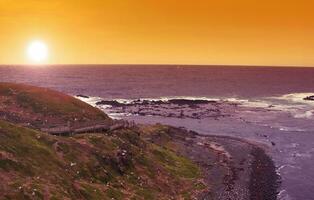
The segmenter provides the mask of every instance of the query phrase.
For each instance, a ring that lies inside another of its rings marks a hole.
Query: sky
[[[0,64],[30,64],[31,62],[27,56],[26,49],[32,41],[38,40],[42,41],[48,46],[49,54],[46,64],[185,64],[208,65],[263,65],[314,66],[314,0],[308,0],[179,0],[55,0],[0,0]]]

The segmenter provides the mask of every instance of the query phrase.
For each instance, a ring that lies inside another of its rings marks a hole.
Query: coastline
[[[280,183],[280,177],[276,172],[276,168],[271,158],[267,155],[263,149],[257,147],[252,150],[251,154],[254,156],[254,160],[252,164],[252,171],[250,181],[250,188],[249,186],[250,194],[250,199],[253,200],[265,199],[270,200],[276,200],[278,195],[278,191]]]
[[[136,99],[111,99],[110,104],[116,100],[121,105],[94,105],[98,102],[101,102],[101,98],[82,99],[99,108],[107,113],[112,117],[118,119],[123,119],[145,124],[154,124],[159,123],[176,127],[184,127],[204,135],[216,135],[228,137],[234,137],[253,144],[263,149],[268,157],[271,157],[272,161],[277,166],[273,167],[268,167],[268,174],[278,177],[276,181],[272,180],[268,180],[269,184],[273,185],[279,190],[271,192],[273,197],[276,195],[278,199],[305,199],[310,196],[313,185],[313,169],[309,168],[312,164],[313,160],[313,150],[310,142],[313,138],[312,131],[314,127],[311,121],[313,117],[313,102],[302,99],[312,93],[301,93],[290,93],[285,95],[253,100],[236,98],[230,99],[217,99],[201,97],[188,97],[182,96],[141,99],[143,101],[136,101]],[[259,155],[262,160],[262,154]],[[102,102],[106,104],[109,102]]]
[[[207,137],[212,137],[223,138],[221,139],[249,144],[251,147],[250,155],[252,156],[251,170],[249,188],[250,196],[250,200],[261,200],[259,199],[268,200],[276,200],[278,197],[281,180],[281,176],[277,173],[275,164],[271,156],[267,154],[267,145],[246,139],[235,137],[228,136],[206,135],[201,135]]]
[[[216,199],[232,199],[273,200],[277,199],[281,179],[276,171],[276,167],[273,160],[266,152],[268,145],[258,142],[238,137],[219,135],[206,135],[191,131],[194,136],[186,133],[189,143],[183,142],[182,154],[190,158],[200,165],[207,176],[208,185],[216,179],[222,179],[221,186],[214,188]],[[151,116],[169,117],[168,111],[172,116],[179,119],[182,118],[201,119],[207,117],[218,119],[227,117],[234,113],[235,108],[239,110],[240,102],[229,102],[210,99],[198,98],[194,99],[169,99],[134,101],[120,102],[115,100],[109,101],[99,100],[94,106],[98,107],[104,105],[113,107],[115,109],[121,109],[122,113],[129,113],[140,116],[143,118]],[[200,154],[212,154],[198,146],[202,146],[208,148],[217,153],[211,155],[211,159],[201,156],[204,160],[196,159]],[[208,194],[204,193],[199,199],[207,199]],[[225,174],[224,177],[217,177],[217,171],[222,174]],[[213,147],[212,143],[218,143],[218,150]],[[216,171],[216,175],[207,174],[211,171]],[[221,166],[214,168],[211,163],[214,163]],[[184,116],[180,111],[179,106],[184,110]],[[201,112],[202,108],[208,110],[208,112]],[[81,100],[89,100],[81,96]],[[196,113],[199,108],[200,116]],[[132,121],[132,117],[126,119]],[[184,128],[182,132],[187,132]],[[193,154],[193,151],[199,152]],[[186,151],[190,148],[190,152]],[[190,143],[193,141],[194,145]]]
[[[271,157],[266,153],[264,145],[256,143],[256,142],[234,137],[226,136],[218,136],[206,135],[205,137],[210,140],[217,139],[222,143],[235,143],[235,146],[241,146],[241,143],[249,146],[246,153],[252,158],[248,158],[247,162],[248,168],[246,169],[250,171],[249,177],[248,192],[249,200],[274,200],[278,199],[278,195],[280,184],[280,177],[277,173],[275,164]],[[229,181],[227,187],[229,190],[236,189],[232,192],[238,197],[231,197],[234,196],[230,194],[229,198],[234,199],[241,199],[240,196],[241,189],[235,185],[239,185],[241,181],[246,181],[247,176],[241,177],[240,173],[241,173],[243,169],[239,168],[236,163],[240,163],[241,166],[245,165],[241,159],[234,154],[242,154],[236,150],[243,150],[243,147],[236,149],[235,147],[234,152],[229,152],[232,157],[233,161],[228,163],[231,171],[232,171],[231,176],[234,176]],[[225,144],[226,145],[222,147],[226,149],[231,145]],[[204,135],[200,136],[204,137]]]
[[[10,84],[3,84],[2,94],[2,102],[11,99],[10,103],[3,104],[3,121],[1,129],[5,130],[2,134],[10,140],[8,133],[18,135],[22,132],[29,130],[30,134],[22,134],[21,137],[30,137],[38,143],[24,144],[28,140],[24,139],[1,144],[18,147],[23,144],[34,149],[43,136],[54,141],[43,143],[44,147],[55,153],[50,154],[56,161],[55,172],[61,162],[66,165],[70,163],[70,167],[78,165],[75,173],[81,173],[77,170],[85,170],[84,159],[76,159],[72,153],[70,157],[71,162],[63,162],[66,157],[62,156],[70,151],[60,153],[59,142],[66,143],[70,141],[64,137],[52,136],[55,130],[59,131],[60,125],[66,123],[69,129],[71,141],[68,145],[74,150],[85,150],[86,158],[90,158],[91,149],[96,148],[93,154],[100,158],[101,166],[107,166],[105,178],[106,182],[108,177],[115,175],[113,171],[108,174],[111,168],[122,175],[134,166],[144,166],[138,172],[147,178],[148,182],[159,184],[160,179],[148,174],[152,169],[159,170],[158,174],[165,170],[164,176],[167,187],[172,187],[171,195],[186,196],[192,199],[204,199],[233,200],[258,199],[271,200],[276,199],[278,182],[274,165],[271,159],[260,146],[246,140],[229,137],[209,135],[204,135],[182,128],[177,128],[173,126],[157,124],[153,125],[145,125],[130,123],[126,120],[112,120],[103,112],[89,105],[61,93],[31,86]],[[18,168],[7,167],[8,164],[16,163],[23,164],[25,154],[13,154],[16,152],[7,152],[6,148],[1,152],[1,157],[5,159],[4,169],[13,171]],[[100,144],[92,138],[93,133],[98,133],[97,137],[106,140],[110,138],[120,138],[118,143],[111,144],[111,140]],[[110,144],[112,148],[107,149],[106,156],[99,157],[101,153],[96,147],[102,148]],[[137,157],[145,155],[150,158],[156,158],[149,162]],[[185,104],[191,101],[173,100],[175,104]],[[97,169],[89,165],[90,172],[98,175]],[[114,127],[100,126],[99,121],[106,122]],[[53,129],[44,129],[49,119],[49,126],[54,125]],[[185,186],[184,190],[174,187],[181,183]],[[208,101],[197,100],[197,104],[204,104]],[[39,169],[45,169],[45,163],[41,163]],[[24,178],[30,177],[28,173],[22,173]],[[60,100],[64,101],[62,106],[58,107]],[[84,126],[74,129],[78,123]],[[32,161],[37,162],[37,157],[32,157]],[[71,142],[78,142],[73,147]],[[21,115],[21,113],[29,113],[29,115]],[[36,130],[44,130],[44,132],[36,132]],[[152,161],[155,165],[148,165]],[[36,123],[31,122],[36,118]],[[66,108],[72,108],[70,112]],[[14,120],[9,116],[15,116]],[[34,168],[37,174],[38,168]],[[5,192],[11,192],[7,188]],[[42,99],[43,95],[48,98]],[[61,170],[60,174],[65,175]],[[41,171],[39,176],[43,176]],[[124,190],[119,187],[119,191]],[[86,146],[89,142],[93,143]],[[172,182],[174,179],[177,183]]]
[[[223,140],[227,140],[226,142],[230,141],[233,143],[241,143],[246,144],[250,146],[247,153],[251,157],[248,162],[250,172],[249,177],[249,186],[248,184],[249,198],[247,199],[254,200],[274,200],[278,199],[278,195],[280,184],[280,177],[277,173],[275,164],[271,157],[266,153],[265,144],[260,144],[256,142],[244,139],[234,137],[226,136],[215,136],[207,135],[204,137],[213,138],[219,138]],[[241,179],[245,179],[236,174],[240,170],[233,163],[233,166],[231,163],[231,169],[235,172],[236,176],[234,181],[237,181],[237,177],[241,182]],[[236,149],[230,154],[233,154],[233,158],[235,158],[234,154],[239,154]],[[239,162],[239,158],[232,161],[235,162]],[[242,199],[240,198],[233,198],[236,199]],[[224,147],[227,148],[227,146]]]
[[[197,199],[220,199],[241,200],[245,199],[256,200],[276,200],[277,198],[280,177],[276,174],[276,168],[270,156],[266,154],[265,149],[260,145],[244,139],[222,136],[202,135],[192,131],[188,131],[182,128],[170,127],[167,130],[168,136],[174,145],[178,147],[179,152],[193,161],[202,169],[204,183],[210,187],[210,191],[206,190],[197,196]],[[163,135],[154,135],[151,140],[160,145],[165,145]],[[159,127],[164,125],[155,125]]]

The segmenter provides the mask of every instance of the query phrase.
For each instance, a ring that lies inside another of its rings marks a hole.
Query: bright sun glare
[[[47,45],[43,42],[38,40],[39,41],[34,41],[29,44],[27,48],[27,55],[29,60],[36,63],[41,63],[47,60],[48,56],[48,49]]]

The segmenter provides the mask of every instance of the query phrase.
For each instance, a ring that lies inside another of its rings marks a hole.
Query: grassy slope
[[[200,187],[200,179],[201,173],[199,167],[189,160],[178,155],[175,148],[168,143],[162,144],[155,144],[148,139],[149,135],[162,134],[167,138],[163,127],[148,128],[150,131],[125,129],[99,134],[84,134],[71,137],[56,137],[23,126],[27,123],[31,123],[31,128],[39,128],[45,124],[52,125],[69,121],[80,123],[102,120],[111,121],[104,113],[74,98],[51,90],[24,85],[1,83],[0,88],[0,199],[169,199],[173,197],[177,199],[189,199],[202,191],[205,187]]]
[[[91,121],[109,120],[107,115],[95,108],[85,103],[74,98],[52,90],[36,87],[20,84],[4,83],[0,83],[0,112],[6,112],[6,119],[13,122],[29,123],[36,127],[47,125],[52,126],[55,124],[64,124],[69,121],[73,123],[81,123]]]
[[[112,199],[168,199],[173,196],[177,198],[191,198],[191,192],[197,193],[200,173],[199,168],[187,159],[179,156],[172,150],[146,142],[133,130],[126,129],[106,134],[98,134],[80,135],[73,138],[56,137],[18,126],[0,120],[0,199]]]

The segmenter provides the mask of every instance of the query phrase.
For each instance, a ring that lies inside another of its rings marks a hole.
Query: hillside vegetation
[[[62,125],[70,123],[72,125],[107,120],[105,121],[110,121],[109,117],[99,110],[79,100],[59,92],[48,89],[20,84],[6,83],[0,83],[0,119],[6,120],[15,123],[22,123],[22,124],[37,128],[48,127],[52,127],[58,125]]]
[[[176,151],[176,147],[170,143],[164,127],[121,128],[117,130],[98,133],[81,134],[70,137],[57,137],[38,131],[38,127],[49,126],[70,121],[74,123],[84,123],[96,121],[112,121],[104,113],[76,99],[51,90],[24,85],[10,84],[0,84],[0,111],[1,115],[0,126],[0,199],[117,199],[192,199],[208,188],[202,182],[202,170],[197,165],[187,158],[182,156]],[[150,136],[157,135],[163,135],[168,141],[163,143],[154,142]]]
[[[173,196],[187,198],[200,192],[199,184],[200,172],[198,167],[187,159],[178,155],[171,149],[144,141],[135,130],[125,129],[104,134],[84,134],[69,138],[51,136],[46,134],[26,128],[17,126],[0,120],[0,199],[7,199],[127,199],[169,199]]]

